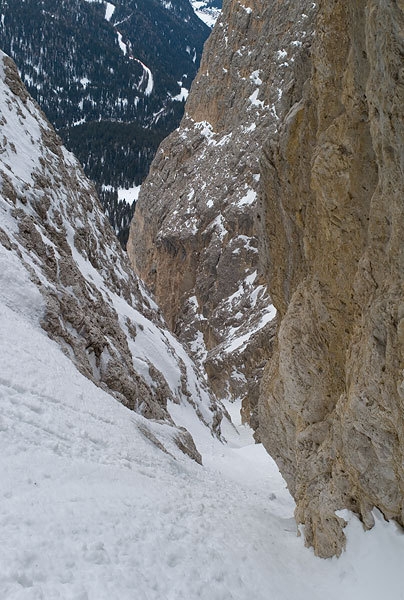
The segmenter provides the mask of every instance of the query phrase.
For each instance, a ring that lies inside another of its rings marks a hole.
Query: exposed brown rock
[[[321,557],[340,553],[344,546],[343,521],[334,514],[337,509],[348,508],[358,513],[367,528],[374,522],[370,510],[376,506],[387,516],[403,524],[404,478],[402,455],[404,446],[403,341],[402,333],[404,266],[403,239],[404,235],[403,172],[404,138],[403,123],[404,89],[401,78],[404,43],[404,5],[391,1],[364,0],[353,3],[320,1],[311,54],[311,71],[300,94],[281,116],[278,138],[269,138],[261,165],[265,183],[266,227],[269,253],[268,274],[271,294],[280,316],[275,355],[268,364],[264,378],[260,406],[260,434],[264,444],[277,461],[296,500],[296,519],[305,525],[306,540]]]

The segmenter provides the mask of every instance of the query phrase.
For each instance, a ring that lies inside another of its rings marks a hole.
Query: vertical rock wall
[[[270,2],[262,0],[228,0],[211,36],[206,44],[199,73],[192,87],[181,126],[161,145],[139,198],[128,245],[129,256],[135,269],[155,294],[171,327],[205,365],[211,386],[220,397],[243,397],[244,415],[255,427],[259,383],[263,367],[271,352],[274,325],[271,321],[275,313],[262,276],[257,246],[263,220],[257,199],[261,188],[259,160],[268,133],[276,134],[281,106],[295,96],[307,69],[314,4],[305,0],[298,3]]]
[[[296,102],[282,115],[278,139],[270,135],[262,159],[266,229],[263,248],[269,255],[267,272],[272,298],[278,310],[279,324],[275,354],[266,369],[260,397],[260,434],[268,450],[277,461],[297,502],[296,519],[305,525],[306,540],[321,557],[340,553],[344,545],[343,520],[334,514],[337,509],[350,508],[359,514],[367,528],[372,525],[371,509],[376,505],[386,517],[403,523],[404,387],[403,383],[404,319],[404,182],[403,177],[404,143],[403,117],[404,95],[404,3],[391,0],[360,0],[356,2],[320,1],[311,53],[311,71]]]

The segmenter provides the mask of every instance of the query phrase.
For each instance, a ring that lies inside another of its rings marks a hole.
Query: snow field
[[[127,189],[122,188],[118,188],[117,192],[118,194],[118,200],[120,201],[124,201],[128,204],[132,205],[133,203],[137,201],[140,191],[141,186],[139,185],[140,186],[135,186],[131,188]]]
[[[197,16],[208,26],[212,28],[215,24],[221,12],[221,10],[217,8],[209,6],[209,3],[204,0],[191,0],[191,4]]]

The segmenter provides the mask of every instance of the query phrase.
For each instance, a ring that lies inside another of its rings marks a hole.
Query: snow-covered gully
[[[394,526],[378,518],[375,530],[364,534],[360,523],[353,519],[348,528],[348,551],[340,558],[326,561],[315,558],[296,534],[292,501],[275,466],[259,444],[254,446],[249,428],[225,424],[226,445],[216,441],[186,406],[175,406],[174,418],[189,427],[204,458],[202,467],[178,452],[172,455],[161,452],[139,430],[144,419],[131,412],[79,374],[71,362],[34,323],[40,297],[31,283],[16,278],[12,307],[2,296],[0,306],[0,350],[3,362],[0,375],[0,483],[0,598],[7,600],[196,600],[267,600],[374,599],[382,597],[388,581],[390,599],[404,598],[399,576],[404,539]],[[229,406],[237,425],[237,406]]]

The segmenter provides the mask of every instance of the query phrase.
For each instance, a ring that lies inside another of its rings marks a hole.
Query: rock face
[[[255,425],[259,382],[263,367],[270,354],[274,327],[272,321],[275,312],[258,269],[258,244],[257,233],[260,229],[257,198],[260,182],[259,159],[263,145],[276,120],[276,104],[282,94],[280,84],[273,86],[269,73],[276,73],[285,56],[270,43],[269,27],[282,29],[281,13],[289,12],[278,7],[270,10],[267,1],[225,2],[222,14],[206,45],[199,73],[192,87],[181,127],[161,144],[139,198],[128,244],[128,253],[136,271],[155,294],[169,324],[206,367],[212,389],[221,397],[244,398],[243,409],[245,418]],[[298,12],[290,9],[294,18]],[[290,46],[291,56],[296,47]]]
[[[404,523],[404,481],[403,460],[404,438],[404,386],[403,382],[404,322],[404,202],[403,166],[404,148],[404,82],[402,62],[404,51],[404,2],[367,0],[350,3],[337,0],[319,2],[306,80],[296,96],[282,111],[276,137],[269,133],[262,160],[263,200],[266,211],[265,237],[269,256],[267,272],[272,298],[278,310],[279,326],[274,356],[266,368],[260,399],[260,436],[268,450],[277,461],[297,502],[296,519],[305,525],[306,540],[321,557],[340,553],[344,545],[343,520],[334,514],[337,509],[348,508],[359,514],[366,528],[372,526],[371,508],[376,507],[388,518]]]
[[[171,403],[190,403],[199,417],[214,433],[219,433],[221,414],[205,385],[204,378],[179,342],[168,330],[158,308],[134,275],[101,209],[93,188],[74,158],[65,148],[20,81],[15,65],[9,57],[0,53],[0,117],[2,136],[0,143],[0,248],[7,266],[7,252],[18,256],[43,295],[44,307],[41,323],[43,328],[64,350],[81,372],[127,406],[145,416],[171,425],[178,446],[196,459],[201,460],[190,435],[183,429],[175,427],[167,406]]]

